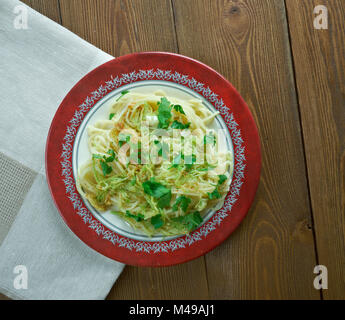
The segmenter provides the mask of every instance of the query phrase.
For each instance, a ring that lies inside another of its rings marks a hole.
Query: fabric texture
[[[16,161],[5,156],[4,154],[0,153],[0,191],[1,189],[0,198],[0,245],[10,228],[24,200],[25,196],[29,190],[37,174],[33,171],[27,168]]]
[[[16,0],[0,0],[0,9],[0,165],[0,292],[14,299],[104,299],[123,269],[124,265],[100,255],[80,241],[64,223],[53,203],[47,186],[44,163],[45,155],[45,143],[51,121],[62,99],[80,78],[99,65],[113,58],[59,25]],[[16,289],[15,280],[20,274],[15,266],[24,266],[27,271],[27,288]],[[21,13],[27,20],[27,28],[19,28],[15,23]]]

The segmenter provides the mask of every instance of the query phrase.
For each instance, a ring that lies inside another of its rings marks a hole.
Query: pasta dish
[[[88,143],[91,158],[79,168],[77,186],[79,192],[97,210],[101,212],[108,211],[122,218],[135,229],[151,236],[160,234],[166,236],[187,234],[196,229],[203,221],[203,217],[211,210],[216,210],[222,207],[225,197],[229,190],[233,168],[232,152],[221,144],[221,133],[211,127],[218,112],[212,112],[203,105],[202,101],[194,98],[186,100],[166,95],[162,90],[146,94],[130,91],[123,91],[119,97],[113,101],[108,117],[87,127]]]

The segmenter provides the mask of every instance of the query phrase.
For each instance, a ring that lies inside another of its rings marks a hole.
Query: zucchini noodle
[[[186,100],[168,96],[162,91],[146,94],[124,91],[111,106],[108,119],[98,121],[87,128],[88,140],[88,147],[92,157],[79,168],[77,187],[79,192],[97,210],[103,212],[108,211],[119,216],[135,229],[150,236],[159,234],[166,236],[187,234],[198,227],[207,212],[221,208],[230,186],[233,167],[232,153],[227,149],[219,152],[217,132],[209,127],[219,112],[213,113],[204,106],[201,100],[194,99]],[[147,129],[147,135],[144,135],[143,127]]]

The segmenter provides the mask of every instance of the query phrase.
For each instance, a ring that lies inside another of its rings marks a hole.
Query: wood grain
[[[170,1],[166,0],[100,0],[96,1],[90,0],[60,0],[62,21],[64,26],[91,43],[110,54],[117,57],[129,53],[139,51],[167,51],[174,52],[177,50],[172,11]]]
[[[329,289],[322,292],[326,299],[344,299],[345,295],[345,147],[345,73],[344,47],[345,39],[345,4],[343,0],[307,0],[286,0],[287,14],[283,0],[127,0],[60,0],[61,14],[58,0],[23,0],[31,7],[66,27],[88,41],[115,56],[137,51],[161,50],[182,53],[203,61],[222,73],[235,85],[249,105],[259,128],[262,143],[263,165],[261,182],[255,202],[243,224],[225,243],[205,257],[183,265],[161,269],[126,267],[108,296],[109,299],[204,299],[208,298],[229,299],[263,298],[286,299],[319,299],[319,292],[313,288],[313,269],[317,262],[313,238],[314,223],[319,263],[328,266]],[[330,11],[330,30],[313,30],[313,7],[324,3]],[[298,92],[297,101],[293,70],[294,68]],[[290,33],[293,56],[292,62],[288,29]]]
[[[148,299],[152,300],[163,299],[182,299],[209,299],[204,257],[200,258],[184,264],[165,268],[140,268],[127,266],[109,294],[107,299]]]
[[[297,85],[305,146],[310,192],[314,219],[319,262],[328,268],[328,290],[323,290],[323,296],[327,299],[345,299],[345,44],[345,2],[341,0],[324,1],[318,0],[305,1],[287,0],[287,4]],[[313,10],[316,5],[325,5],[329,12],[329,30],[317,30],[313,28]]]
[[[226,242],[206,256],[209,291],[212,298],[225,299],[319,299],[321,294],[313,288],[313,269],[316,263],[313,235],[311,227],[311,216],[297,102],[295,91],[284,0],[215,1],[211,0],[173,0],[175,14],[178,45],[181,53],[203,61],[225,75],[238,89],[248,104],[255,118],[261,137],[263,162],[261,183],[253,206],[243,224]]]
[[[177,50],[172,10],[170,1],[160,0],[136,0],[120,1],[104,0],[100,1],[86,0],[60,0],[62,23],[66,27],[88,41],[115,56],[123,55],[131,52],[155,50],[176,52]],[[108,299],[204,299],[208,298],[207,278],[204,257],[189,263],[169,268],[160,269],[127,267],[109,294]]]
[[[40,13],[44,15],[58,23],[61,24],[61,20],[59,6],[59,0],[21,0],[21,1]]]

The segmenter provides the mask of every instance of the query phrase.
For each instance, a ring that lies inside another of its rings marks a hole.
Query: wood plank
[[[60,14],[59,5],[59,0],[21,0],[21,1],[40,13],[55,21],[56,22],[61,24]]]
[[[284,0],[240,0],[234,1],[217,0],[173,0],[175,15],[178,44],[181,53],[202,61],[224,74],[238,89],[250,107],[258,126],[261,139],[263,163],[261,181],[255,202],[243,224],[226,242],[206,256],[207,269],[210,297],[220,299],[320,299],[320,293],[313,288],[313,269],[316,264],[308,191],[298,109],[292,69]]]
[[[61,13],[63,25],[83,38],[98,47],[115,56],[123,55],[131,52],[155,50],[176,52],[177,50],[171,3],[167,0],[145,0],[109,1],[77,0],[73,1],[60,0]],[[203,299],[208,298],[207,280],[204,257],[186,264],[169,268],[141,268],[127,267],[109,294],[108,299]]]
[[[287,5],[295,69],[306,154],[311,200],[314,219],[319,263],[328,267],[328,290],[323,290],[324,299],[345,299],[345,135],[345,4],[344,0],[314,0],[308,1],[286,0]],[[317,30],[313,28],[313,11],[316,5],[325,5],[329,12],[329,30]]]
[[[108,53],[117,57],[129,53],[139,51],[165,51],[176,52],[177,49],[176,42],[171,5],[169,0],[103,0],[96,1],[88,0],[60,0],[62,20],[64,26],[86,40]]]
[[[209,299],[208,292],[205,268],[204,256],[193,261],[183,264],[175,266],[162,268],[142,268],[127,266],[117,282],[115,284],[108,296],[108,299],[148,299],[150,300],[165,299],[173,300],[178,299]]]

